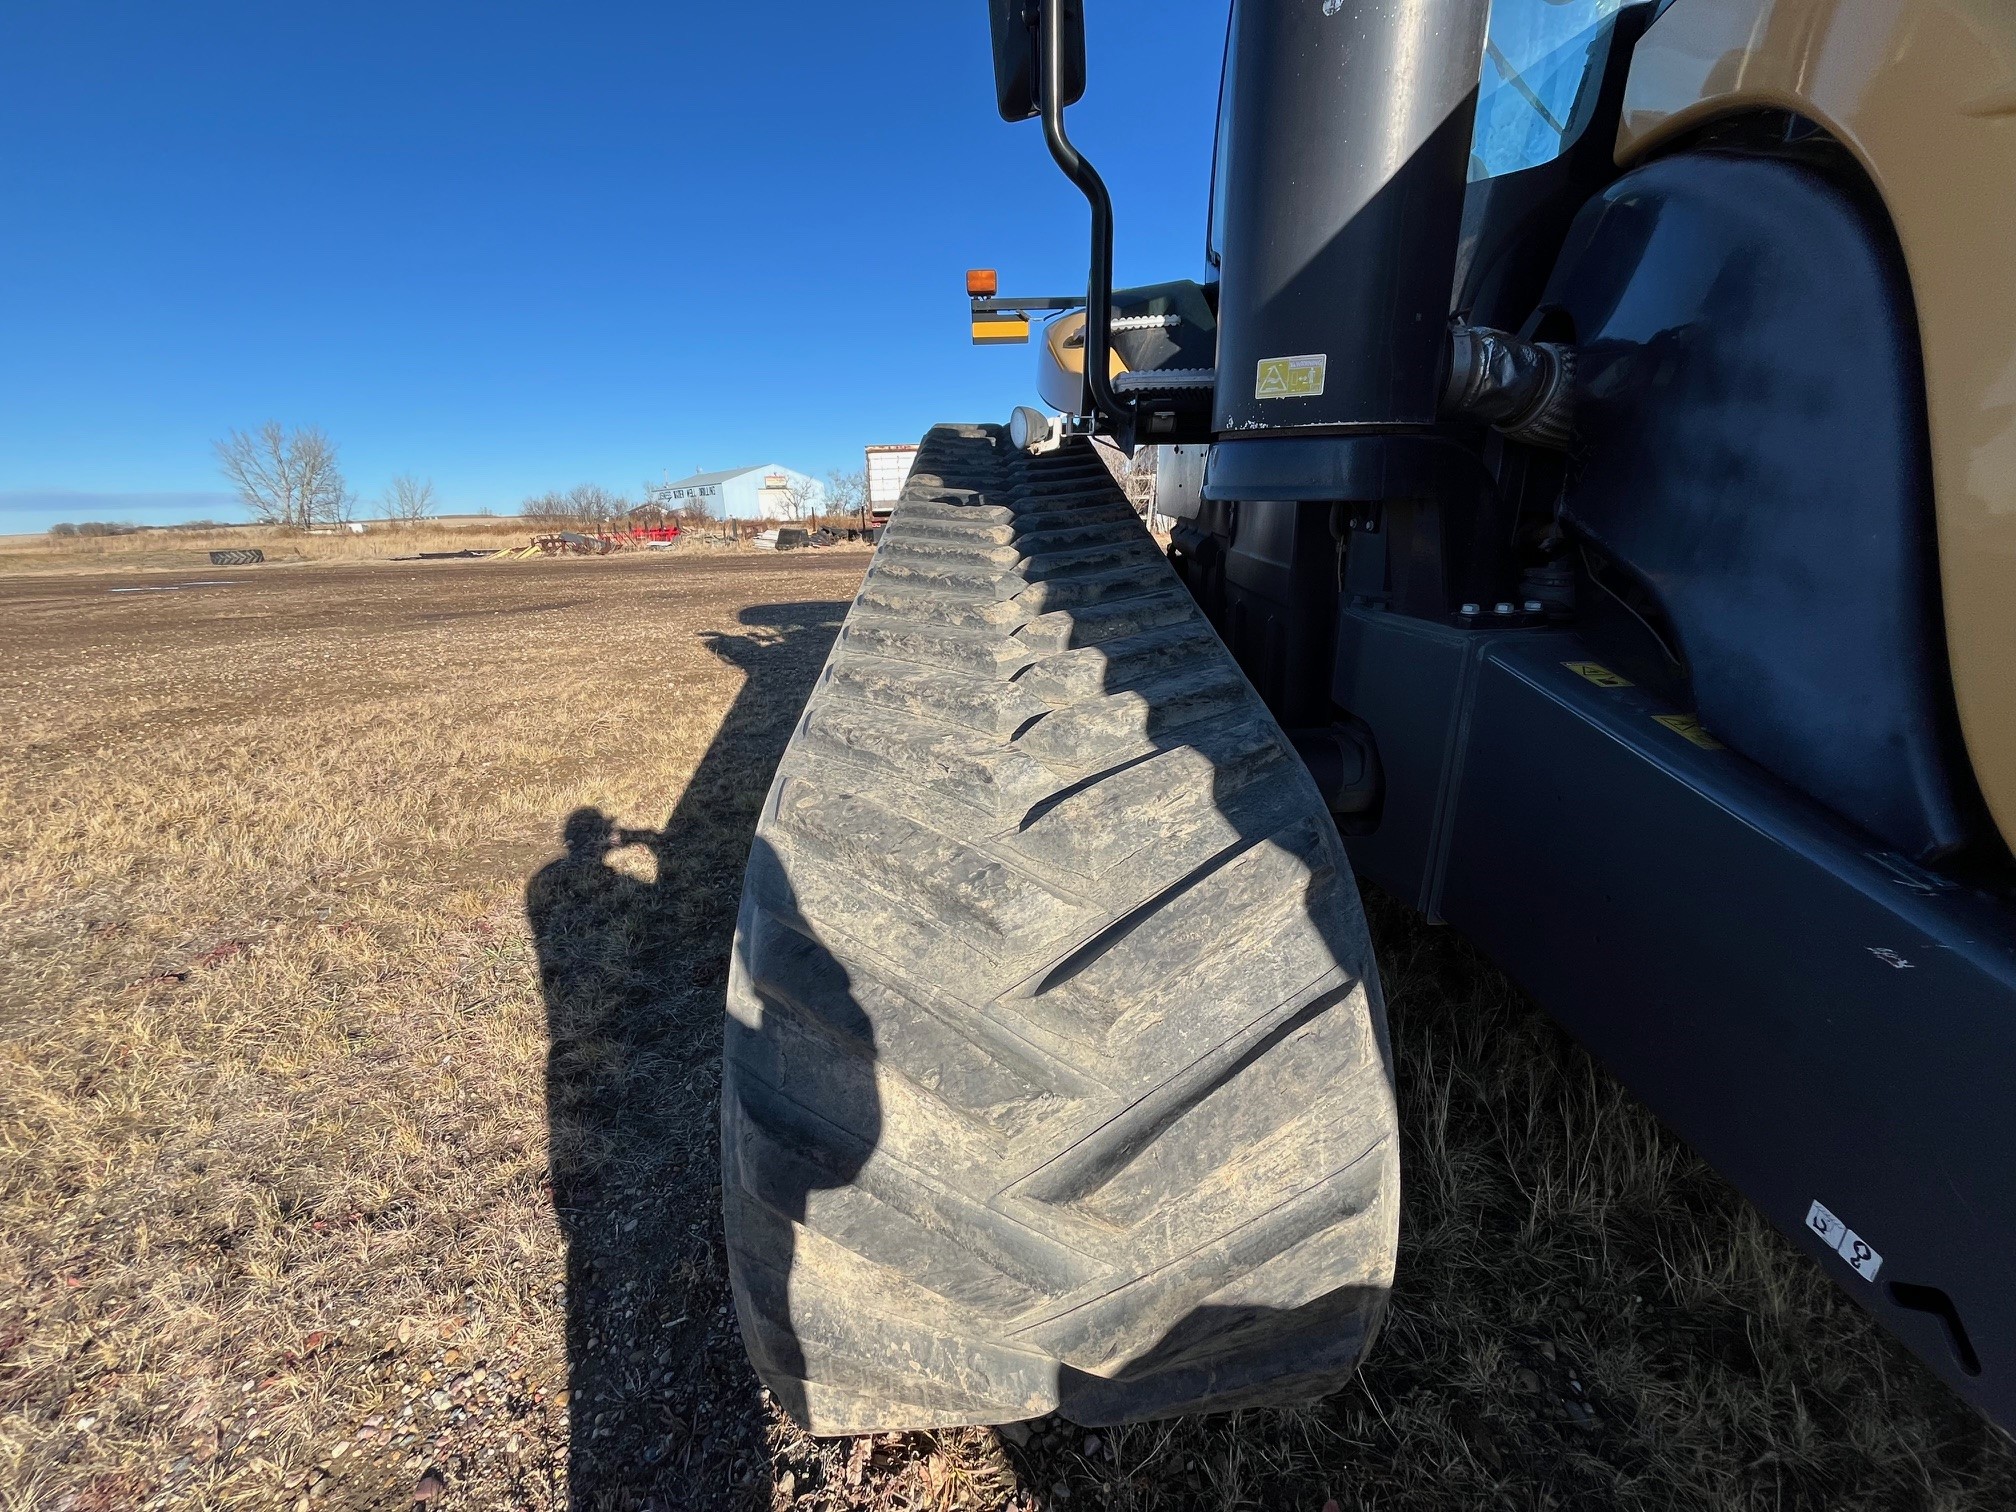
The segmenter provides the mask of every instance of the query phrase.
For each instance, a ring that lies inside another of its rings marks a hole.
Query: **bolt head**
[[[1525,612],[1532,613],[1542,612],[1545,606],[1542,601],[1535,599],[1528,599],[1523,606]]]
[[[1474,615],[1480,612],[1480,605],[1473,602],[1466,602],[1461,605],[1459,612],[1465,615]]]
[[[1508,602],[1499,602],[1494,607],[1494,612],[1499,615],[1509,615],[1514,613],[1514,607],[1512,603]]]

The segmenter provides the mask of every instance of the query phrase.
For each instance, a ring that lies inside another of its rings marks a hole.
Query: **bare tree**
[[[519,514],[527,520],[543,524],[560,524],[568,519],[565,495],[555,492],[548,492],[527,497],[520,506]]]
[[[318,426],[302,427],[291,432],[277,421],[268,421],[251,435],[235,430],[214,445],[221,471],[259,523],[299,529],[347,520],[354,498],[347,488],[339,466],[337,446]]]
[[[828,514],[851,515],[860,512],[865,507],[866,493],[866,474],[861,468],[850,471],[834,469],[827,472],[825,488],[825,507]]]
[[[625,497],[594,484],[583,484],[569,491],[566,497],[571,517],[583,526],[593,528],[618,521],[627,515],[630,505]]]
[[[622,520],[631,506],[626,498],[594,484],[583,484],[565,492],[551,492],[527,498],[521,506],[520,513],[526,518],[548,524],[563,524],[590,530]]]
[[[1095,443],[1095,451],[1136,512],[1144,516],[1151,510],[1155,492],[1155,479],[1158,447],[1143,446],[1130,458],[1110,443],[1102,440]]]
[[[815,480],[791,473],[783,493],[784,506],[791,520],[801,521],[818,512],[825,498],[824,487]]]
[[[394,523],[410,527],[415,526],[434,513],[436,505],[435,489],[430,479],[419,479],[411,475],[400,475],[391,481],[383,501],[386,518]]]

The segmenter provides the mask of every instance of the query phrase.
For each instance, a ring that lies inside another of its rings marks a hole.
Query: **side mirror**
[[[1061,5],[1064,48],[1060,104],[1069,106],[1083,96],[1086,81],[1083,0],[989,0],[998,109],[1004,120],[1015,122],[1038,116],[1041,106],[1042,48],[1040,20],[1042,4]]]

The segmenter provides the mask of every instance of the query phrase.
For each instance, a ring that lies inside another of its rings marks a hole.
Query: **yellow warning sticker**
[[[1622,688],[1634,686],[1631,681],[1598,663],[1591,661],[1569,661],[1562,664],[1568,669],[1599,687],[1606,688]]]
[[[1702,727],[1697,716],[1689,714],[1665,714],[1652,716],[1655,721],[1704,750],[1720,750],[1724,747]]]
[[[1260,360],[1258,364],[1255,394],[1256,399],[1317,397],[1323,393],[1327,368],[1327,354],[1314,354]]]

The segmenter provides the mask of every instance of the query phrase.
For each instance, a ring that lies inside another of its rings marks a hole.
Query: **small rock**
[[[1097,1434],[1086,1436],[1083,1445],[1083,1451],[1087,1456],[1095,1455],[1100,1451],[1102,1441]]]
[[[446,1489],[445,1479],[437,1470],[429,1469],[420,1476],[415,1484],[412,1495],[415,1502],[428,1503],[438,1498]]]
[[[1013,1422],[999,1426],[998,1431],[1003,1439],[1019,1447],[1026,1446],[1031,1439],[1031,1431],[1027,1422]]]
[[[779,1499],[786,1501],[796,1500],[796,1477],[792,1471],[786,1470],[776,1482],[776,1494]]]
[[[1059,1503],[1068,1502],[1071,1498],[1071,1493],[1069,1487],[1062,1483],[1056,1483],[1052,1489],[1052,1499]]]
[[[1540,1388],[1539,1377],[1533,1369],[1521,1367],[1514,1375],[1513,1382],[1515,1389],[1520,1392],[1529,1394],[1537,1392]]]
[[[397,1332],[398,1341],[402,1344],[410,1344],[417,1335],[417,1325],[411,1317],[401,1319],[398,1325]]]
[[[429,1401],[436,1411],[445,1412],[453,1406],[453,1399],[446,1390],[437,1389],[430,1394]]]

